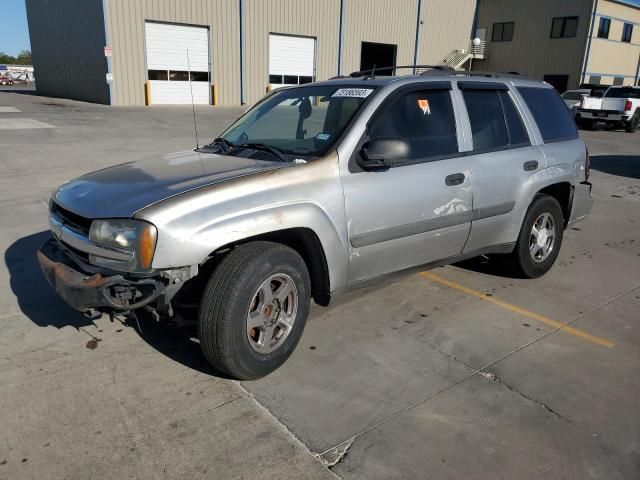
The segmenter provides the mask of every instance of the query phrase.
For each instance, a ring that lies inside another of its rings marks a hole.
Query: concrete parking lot
[[[518,280],[505,276],[494,260],[481,259],[417,274],[344,296],[328,309],[314,307],[301,342],[290,360],[270,377],[254,382],[239,383],[214,375],[189,332],[142,319],[141,331],[105,317],[92,322],[65,306],[44,281],[35,260],[35,251],[47,236],[47,201],[54,188],[69,178],[113,164],[193,148],[192,108],[115,108],[6,91],[0,93],[0,246],[4,254],[0,277],[0,479],[53,478],[168,478],[523,479],[640,479],[640,147],[640,132],[606,131],[581,132],[592,155],[595,206],[589,219],[566,231],[560,257],[551,272],[538,280]],[[241,108],[198,108],[200,138],[212,138],[242,112]]]

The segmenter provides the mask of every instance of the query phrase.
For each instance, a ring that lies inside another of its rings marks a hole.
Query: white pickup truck
[[[583,97],[578,107],[576,119],[578,123],[582,128],[589,129],[593,128],[595,122],[603,122],[610,125],[623,127],[628,132],[634,132],[640,123],[640,87],[624,86],[613,86],[608,88],[602,97],[588,96]]]

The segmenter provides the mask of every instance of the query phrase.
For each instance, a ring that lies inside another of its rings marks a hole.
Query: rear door
[[[515,241],[519,232],[521,216],[528,206],[528,198],[530,194],[548,183],[544,157],[540,148],[532,144],[516,96],[511,93],[505,83],[459,81],[458,86],[468,114],[471,131],[472,149],[469,153],[473,193],[473,215],[471,232],[464,252],[475,252],[487,247],[506,246]]]
[[[366,132],[349,163],[349,169],[342,177],[344,191],[350,249],[349,281],[353,282],[454,256],[460,254],[470,230],[472,193],[470,183],[468,158],[459,154],[459,115],[454,114],[450,82],[431,82],[419,87],[414,86],[399,90],[383,103],[368,124]],[[357,166],[355,157],[366,142],[379,138],[400,138],[411,144],[411,151],[405,160],[384,171],[364,171]]]

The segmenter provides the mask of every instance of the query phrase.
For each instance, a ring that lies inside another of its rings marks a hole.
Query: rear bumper
[[[156,278],[128,279],[121,275],[104,275],[100,273],[92,273],[83,271],[71,259],[54,239],[50,239],[40,249],[37,254],[38,260],[45,276],[54,289],[72,308],[84,312],[91,310],[95,310],[103,312],[112,311],[124,311],[142,307],[153,301],[166,290],[165,284]]]
[[[591,195],[591,191],[592,187],[591,183],[585,181],[575,186],[573,196],[573,200],[570,218],[568,224],[570,225],[578,222],[586,218],[592,209],[593,203],[593,198]]]
[[[629,115],[627,115],[622,112],[616,111],[599,110],[581,109],[577,109],[577,118],[583,119],[587,119],[596,121],[609,122],[623,122],[629,120]]]

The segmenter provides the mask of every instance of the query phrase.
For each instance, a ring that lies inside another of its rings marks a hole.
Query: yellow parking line
[[[581,330],[568,326],[563,326],[563,323],[557,321],[515,305],[508,303],[473,289],[464,286],[454,281],[448,280],[433,273],[429,272],[421,272],[422,276],[428,279],[446,286],[460,291],[513,312],[541,322],[555,328],[559,328],[563,331],[595,344],[610,348],[614,347],[614,343],[602,338],[591,335]]]

